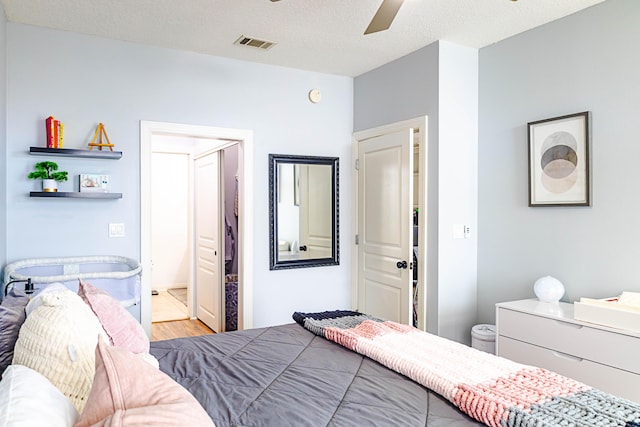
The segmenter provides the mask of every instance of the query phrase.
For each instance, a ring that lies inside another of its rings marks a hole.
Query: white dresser
[[[529,299],[496,304],[496,349],[497,355],[525,364],[541,367],[575,379],[596,388],[633,401],[640,403],[640,334],[611,328],[573,319],[573,304],[563,303],[544,303],[534,299]]]

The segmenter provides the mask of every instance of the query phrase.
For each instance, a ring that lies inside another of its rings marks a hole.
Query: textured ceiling
[[[592,0],[406,0],[389,30],[365,36],[363,33],[382,0],[281,0],[277,3],[266,0],[2,0],[8,21],[45,27],[150,45],[339,75],[356,76],[439,40],[444,40],[466,46],[480,48],[604,1]],[[275,42],[275,46],[266,51],[232,44],[242,35]]]

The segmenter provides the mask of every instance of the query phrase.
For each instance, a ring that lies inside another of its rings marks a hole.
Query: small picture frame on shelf
[[[90,192],[109,193],[109,175],[91,174],[79,174],[79,188],[80,192]]]

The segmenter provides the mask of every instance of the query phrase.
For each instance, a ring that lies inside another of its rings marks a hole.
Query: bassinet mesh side
[[[83,279],[95,286],[106,291],[122,303],[135,318],[140,320],[141,314],[140,310],[141,266],[136,260],[119,256],[87,256],[79,257],[39,258],[21,260],[9,264],[5,267],[3,291],[5,286],[12,280],[26,280],[30,277],[35,288],[39,289],[50,283],[62,283],[74,292],[78,291],[78,280]]]

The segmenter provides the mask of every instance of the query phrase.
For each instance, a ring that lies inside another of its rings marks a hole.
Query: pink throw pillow
[[[125,349],[109,346],[100,337],[96,350],[96,371],[93,384],[84,409],[75,427],[100,426],[173,426],[178,427],[191,426],[214,427],[214,424],[197,400],[184,388],[165,374],[146,363]]]
[[[140,324],[121,304],[121,303],[104,290],[97,288],[86,282],[80,279],[78,294],[90,307],[101,323],[112,344],[116,346],[125,348],[134,353],[148,353],[150,347],[149,340],[144,330]]]

